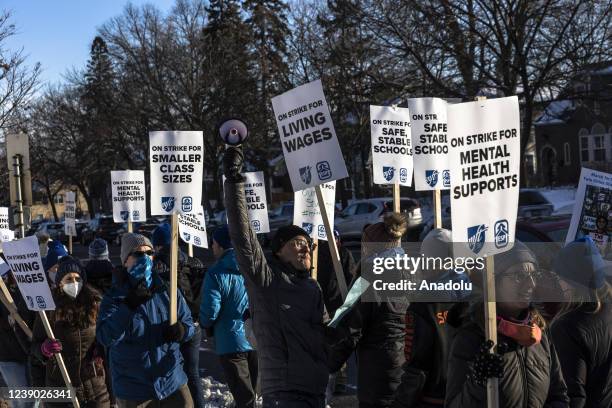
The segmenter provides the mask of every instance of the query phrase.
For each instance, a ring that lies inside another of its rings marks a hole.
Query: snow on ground
[[[571,186],[567,187],[549,188],[541,188],[537,190],[544,195],[547,200],[554,206],[553,214],[571,214],[573,211],[576,191],[576,187]]]
[[[220,382],[216,381],[211,377],[206,377],[202,379],[204,399],[206,408],[229,408],[234,407],[234,402],[233,397],[227,385]]]

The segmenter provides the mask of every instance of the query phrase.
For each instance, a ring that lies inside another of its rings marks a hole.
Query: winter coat
[[[499,381],[499,408],[555,408],[568,407],[567,388],[562,375],[558,357],[547,330],[543,329],[541,342],[530,347],[521,346],[512,339],[498,333],[499,347],[507,349],[503,354],[503,376]],[[486,387],[477,384],[468,378],[471,364],[485,339],[483,303],[478,303],[470,310],[469,315],[465,317],[452,342],[448,364],[445,408],[486,407]]]
[[[571,407],[605,408],[612,407],[612,303],[602,303],[602,309],[597,313],[589,313],[586,307],[574,310],[560,317],[551,328],[553,341],[556,347],[564,377],[567,384]]]
[[[346,333],[346,337],[341,341],[333,345],[330,360],[330,369],[334,372],[340,369],[352,352],[356,350],[359,363],[358,376],[358,398],[360,407],[389,407],[393,401],[395,392],[400,382],[404,362],[405,316],[408,304],[403,302],[381,301],[363,301],[364,297],[372,297],[372,293],[368,296],[366,292],[375,290],[370,286],[350,312],[343,319],[337,328]],[[361,268],[357,267],[356,276],[361,276]]]
[[[114,267],[110,260],[89,260],[85,267],[88,283],[96,289],[102,294],[105,294],[111,287]]]
[[[15,362],[24,363],[27,361],[31,346],[30,341],[22,330],[16,321],[13,326],[9,322],[10,313],[0,301],[0,362]],[[19,314],[31,330],[35,319],[35,314],[28,309],[17,287],[8,289],[12,297]]]
[[[244,278],[239,272],[234,250],[230,248],[225,251],[221,257],[207,272],[202,289],[200,312],[200,323],[205,328],[213,328],[217,355],[249,351],[253,349],[246,337],[244,324],[245,314],[248,310],[248,298],[244,282]]]
[[[155,274],[153,275],[152,298],[133,311],[123,302],[130,288],[129,283],[125,277],[127,272],[123,270],[123,275],[103,298],[98,318],[97,337],[99,342],[108,348],[113,392],[119,399],[134,400],[164,399],[187,383],[187,377],[183,369],[183,360],[180,350],[180,343],[164,343],[162,336],[163,328],[168,325],[170,300],[167,285]],[[185,325],[186,333],[183,341],[189,340],[194,333],[194,325],[186,303],[179,290],[177,302],[177,319]]]
[[[329,249],[328,243],[322,242],[318,249],[317,281],[322,289],[325,306],[330,317],[333,317],[336,310],[341,306],[343,302]],[[353,274],[355,267],[355,261],[352,254],[347,248],[339,247],[339,255],[342,268],[347,288],[353,279]]]
[[[320,287],[308,274],[297,270],[275,258],[268,262],[255,234],[252,230],[249,222],[244,191],[244,183],[233,183],[225,181],[225,202],[231,239],[240,271],[245,278],[254,330],[256,336],[262,394],[265,395],[276,392],[298,392],[313,395],[324,395],[328,379],[327,352],[324,334],[324,324],[327,319]]]
[[[76,389],[76,394],[80,403],[99,401],[107,402],[97,406],[110,406],[103,362],[96,354],[96,325],[88,322],[79,322],[70,316],[65,319],[59,317],[60,312],[74,302],[78,302],[80,308],[87,310],[91,308],[99,308],[100,302],[100,294],[86,284],[74,301],[59,291],[55,291],[56,311],[47,312],[49,322],[55,338],[62,343],[62,357],[72,384]],[[48,338],[41,319],[38,315],[33,327],[32,354],[46,365],[45,387],[65,387],[65,383],[55,357],[47,358],[42,354],[41,345]]]

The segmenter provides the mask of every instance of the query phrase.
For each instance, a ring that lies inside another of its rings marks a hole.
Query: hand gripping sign
[[[111,171],[111,183],[113,207],[113,219],[115,223],[132,222],[140,222],[146,220],[146,195],[144,171],[138,170],[126,170],[122,171]]]
[[[347,177],[348,174],[329,111],[320,80],[316,80],[293,89],[281,95],[272,98],[272,103],[285,160],[294,192]]]

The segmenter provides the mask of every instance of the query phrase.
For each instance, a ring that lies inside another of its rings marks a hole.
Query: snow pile
[[[550,188],[542,189],[538,189],[541,193],[554,207],[553,214],[572,214],[575,201],[576,187],[559,187],[561,188],[548,189]]]
[[[205,408],[233,408],[235,405],[233,397],[227,385],[212,379],[214,378],[209,376],[201,379],[203,387],[204,404]],[[258,397],[256,403],[257,408],[262,406],[262,401],[261,397]]]

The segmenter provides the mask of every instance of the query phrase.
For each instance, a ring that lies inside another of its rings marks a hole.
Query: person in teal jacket
[[[214,231],[212,243],[213,253],[217,261],[207,272],[202,289],[200,312],[200,323],[206,330],[207,334],[214,336],[216,351],[222,365],[228,385],[236,403],[236,408],[255,407],[255,392],[257,380],[257,358],[256,353],[247,338],[245,330],[245,322],[249,316],[248,311],[248,298],[243,276],[240,273],[232,246],[227,225],[223,225]]]

